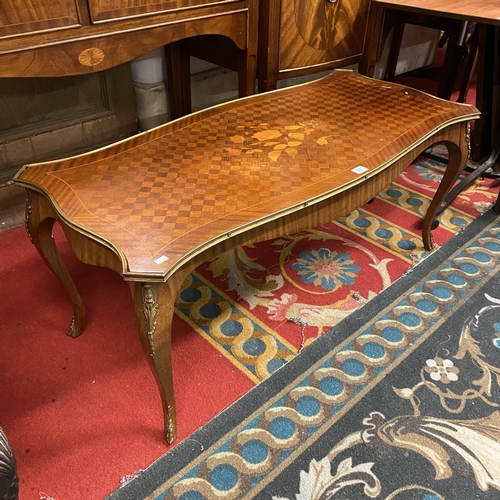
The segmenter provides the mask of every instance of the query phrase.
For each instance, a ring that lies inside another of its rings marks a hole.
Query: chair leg
[[[465,46],[465,41],[468,23],[464,21],[461,26],[460,32],[450,31],[448,37],[447,47],[444,64],[441,71],[442,76],[440,79],[438,93],[438,97],[449,100],[453,91],[453,87],[457,76],[461,59]]]
[[[445,45],[449,38],[450,31],[449,30],[445,30],[440,38],[437,46],[439,47],[437,48],[443,48]]]
[[[390,81],[394,80],[397,68],[397,64],[401,47],[402,40],[404,32],[405,24],[404,22],[399,22],[394,25],[393,31],[393,35],[390,48],[387,64],[386,72],[384,80]]]
[[[477,57],[479,42],[479,31],[476,25],[473,31],[469,40],[470,46],[467,57],[467,60],[461,85],[459,96],[457,101],[463,103],[465,102],[472,78],[475,71],[477,61]]]
[[[179,41],[170,44],[165,47],[167,69],[170,86],[170,96],[171,118],[175,119],[191,113],[191,88],[190,65],[190,59],[189,55],[186,51],[183,41]]]

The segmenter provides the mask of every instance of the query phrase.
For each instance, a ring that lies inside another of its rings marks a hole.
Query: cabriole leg
[[[433,246],[431,231],[437,213],[447,194],[453,187],[465,167],[468,155],[468,148],[464,132],[463,137],[459,144],[447,141],[445,143],[449,153],[449,161],[442,180],[430,205],[423,222],[422,231],[423,244],[426,250],[432,250]]]
[[[85,327],[85,311],[81,297],[64,263],[61,258],[54,240],[53,229],[55,222],[54,218],[44,214],[43,198],[37,193],[28,190],[26,212],[26,227],[29,237],[43,259],[53,272],[60,280],[69,294],[73,305],[73,316],[69,328],[68,335],[75,337],[79,336],[83,331]]]
[[[161,395],[164,418],[164,437],[169,444],[175,440],[177,435],[175,402],[173,385],[171,355],[171,331],[175,300],[178,287],[174,287],[169,283],[149,283],[129,282],[134,300],[134,306],[142,347],[155,377]]]

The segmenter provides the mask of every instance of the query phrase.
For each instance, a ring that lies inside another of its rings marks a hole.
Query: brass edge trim
[[[418,94],[422,94],[432,98],[433,100],[437,100],[448,104],[457,105],[464,107],[474,108],[479,113],[478,118],[481,113],[474,105],[466,103],[462,103],[448,100],[431,94],[418,89],[413,88],[406,85],[382,80],[378,80],[368,76],[357,73],[357,75],[366,80],[371,81],[376,80],[382,84],[387,85],[398,87],[402,89],[408,89],[416,91]],[[336,71],[354,71],[352,70],[340,69]]]
[[[124,275],[129,266],[126,257],[120,249],[110,241],[103,237],[86,229],[72,221],[68,216],[67,217],[51,195],[42,187],[17,178],[15,176],[14,180],[19,184],[27,189],[37,191],[47,198],[51,203],[57,214],[66,225],[73,230],[104,246],[113,252],[120,260],[122,264],[123,270],[121,274]],[[30,165],[26,165],[20,170],[22,170]]]

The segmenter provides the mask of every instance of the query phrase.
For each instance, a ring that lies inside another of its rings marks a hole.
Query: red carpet
[[[21,483],[21,498],[40,498],[39,491],[59,500],[101,498],[118,486],[120,477],[146,467],[168,448],[162,438],[160,406],[155,384],[140,347],[128,286],[115,273],[79,264],[68,251],[64,253],[87,306],[88,328],[77,341],[64,335],[71,315],[70,305],[61,288],[27,239],[23,227],[1,234],[0,283],[2,299],[0,310],[2,321],[2,357],[0,365],[0,421],[16,452]],[[184,438],[253,385],[246,377],[228,364],[220,363],[220,355],[194,334],[176,317],[174,324],[174,346],[173,351],[180,438]],[[230,378],[233,383],[221,386],[216,382]]]

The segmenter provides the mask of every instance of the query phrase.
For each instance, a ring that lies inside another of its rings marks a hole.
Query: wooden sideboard
[[[257,47],[257,0],[24,0],[0,0],[0,77],[66,76],[96,72],[120,65],[161,46],[197,35],[212,34],[222,35],[230,39],[243,54],[249,79],[255,77],[255,70]]]
[[[179,41],[200,35],[220,35],[232,46],[242,83],[239,95],[248,95],[255,90],[258,17],[258,0],[0,0],[0,100],[0,108],[24,105],[22,113],[0,117],[0,182],[9,181],[22,164],[50,159],[97,147],[136,132],[134,99],[129,70],[122,64],[164,45],[170,58],[172,107],[173,117],[185,114],[187,107],[179,97],[190,94],[190,80],[181,77],[182,60],[175,56]],[[57,82],[32,77],[56,77],[73,76]],[[57,112],[68,98],[72,99],[67,112],[63,109],[60,117]],[[69,91],[60,98],[51,90],[67,87]],[[21,81],[12,77],[23,77]]]

